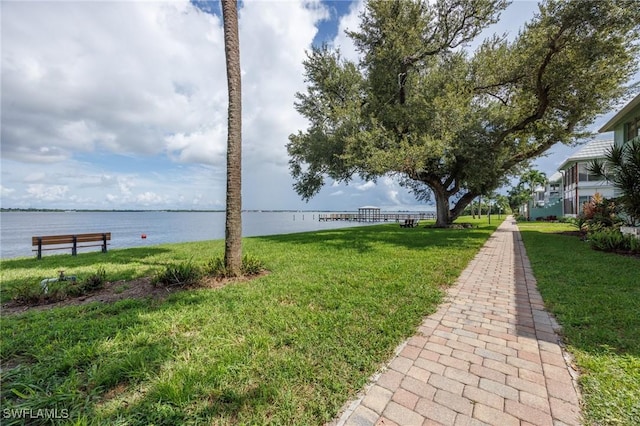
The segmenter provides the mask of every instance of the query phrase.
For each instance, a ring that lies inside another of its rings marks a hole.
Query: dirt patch
[[[12,301],[2,305],[2,315],[11,315],[34,310],[43,310],[60,307],[82,305],[94,302],[111,303],[127,299],[139,299],[150,298],[154,300],[161,300],[174,293],[181,291],[187,291],[191,288],[177,286],[171,287],[153,286],[150,277],[146,277],[129,281],[118,281],[106,283],[103,288],[81,296],[50,303],[32,304],[22,304]],[[221,288],[231,283],[244,282],[268,274],[268,270],[260,273],[260,274],[235,278],[218,278],[208,277],[202,280],[196,288],[203,288],[216,289]]]

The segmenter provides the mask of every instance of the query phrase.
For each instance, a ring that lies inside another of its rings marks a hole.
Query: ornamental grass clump
[[[266,268],[265,264],[259,259],[249,255],[243,255],[242,261],[241,272],[243,276],[249,276],[258,275],[267,269]],[[220,257],[210,259],[205,268],[205,274],[217,278],[226,278],[231,276],[225,265],[224,259]]]
[[[152,283],[154,286],[177,287],[188,287],[197,285],[204,276],[203,269],[191,260],[183,262],[168,264],[154,276]]]

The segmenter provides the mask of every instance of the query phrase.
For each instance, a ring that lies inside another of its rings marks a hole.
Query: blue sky
[[[2,1],[1,162],[0,200],[2,207],[82,209],[223,209],[225,196],[226,84],[222,27],[218,2],[161,1],[94,2]],[[389,210],[431,208],[417,202],[392,179],[382,178],[375,183],[354,181],[349,185],[329,184],[307,204],[293,191],[285,146],[288,135],[306,127],[306,121],[293,109],[294,93],[305,90],[302,62],[310,45],[324,43],[340,47],[344,55],[356,60],[356,52],[343,30],[357,28],[361,1],[324,1],[264,0],[241,2],[239,18],[243,83],[243,207],[247,209],[285,209],[352,210],[363,205],[377,205]],[[537,8],[535,1],[516,1],[503,13],[502,21],[486,31],[514,35]],[[538,162],[539,168],[549,174],[576,148],[562,147]],[[609,114],[595,121],[594,130],[607,120]]]

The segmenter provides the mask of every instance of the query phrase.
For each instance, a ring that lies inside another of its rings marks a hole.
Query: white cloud
[[[358,62],[359,55],[353,42],[353,40],[346,35],[345,31],[355,31],[359,30],[360,16],[364,10],[365,6],[364,0],[357,0],[351,4],[349,13],[341,18],[339,22],[337,36],[333,41],[332,46],[339,49],[343,57],[354,62]]]
[[[227,94],[224,49],[221,18],[200,11],[186,0],[163,2],[12,2],[3,4],[2,25],[2,154],[3,180],[10,182],[14,192],[3,191],[3,201],[27,207],[45,201],[73,204],[76,200],[87,200],[94,205],[114,203],[115,208],[137,203],[165,202],[178,207],[184,203],[220,207],[224,196]],[[328,13],[319,1],[291,2],[244,2],[239,14],[243,92],[243,166],[248,185],[243,186],[247,200],[277,201],[282,197],[281,209],[300,200],[293,192],[287,169],[288,159],[285,147],[289,135],[307,124],[293,109],[294,93],[304,89],[302,63],[316,33],[316,23]],[[138,173],[122,172],[117,155],[163,164],[152,174],[145,165]],[[68,190],[46,198],[33,187],[28,191],[27,183],[57,185]],[[43,172],[30,172],[29,164],[38,164]],[[175,167],[158,158],[168,159]]]
[[[214,165],[224,165],[226,157],[226,129],[219,125],[213,128],[188,134],[181,133],[169,136],[165,138],[166,149],[169,157],[178,162],[183,163],[194,163]]]
[[[43,172],[33,172],[31,173],[30,173],[24,177],[24,182],[27,183],[45,182],[47,177],[45,173]]]
[[[210,120],[216,115],[206,113],[225,97],[225,85],[218,76],[225,76],[222,37],[218,19],[198,11],[186,2],[53,2],[31,3],[11,2],[3,5],[3,95],[11,105],[3,124],[3,153],[13,159],[18,146],[30,149],[38,162],[37,154],[42,146],[50,149],[42,154],[68,158],[78,150],[92,151],[96,145],[114,152],[153,154],[163,151],[160,142],[164,134],[185,131]],[[29,161],[28,153],[23,153],[20,160]]]
[[[30,184],[27,188],[27,193],[32,197],[39,200],[46,201],[56,201],[64,198],[69,190],[68,186],[64,185],[56,185],[34,184]]]
[[[133,178],[126,176],[120,176],[115,179],[115,180],[119,189],[121,193],[122,194],[126,196],[131,194],[132,187],[136,185],[135,184]]]
[[[366,182],[358,184],[355,185],[355,188],[360,191],[366,191],[372,189],[376,187],[376,185],[373,181],[369,181],[367,182]]]
[[[0,185],[0,194],[3,196],[7,196],[15,192],[15,190],[11,188],[3,187],[5,186]]]
[[[166,198],[156,193],[148,191],[140,194],[136,197],[136,202],[146,206],[157,204],[160,204],[166,202]]]

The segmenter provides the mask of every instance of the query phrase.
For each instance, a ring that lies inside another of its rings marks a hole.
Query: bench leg
[[[73,238],[72,255],[72,256],[76,256],[77,254],[77,238],[74,234]]]
[[[40,260],[42,256],[42,238],[38,238],[38,244],[37,259]]]
[[[107,252],[107,245],[106,234],[103,233],[102,236],[102,243],[103,241],[102,248],[102,252],[105,253]]]

